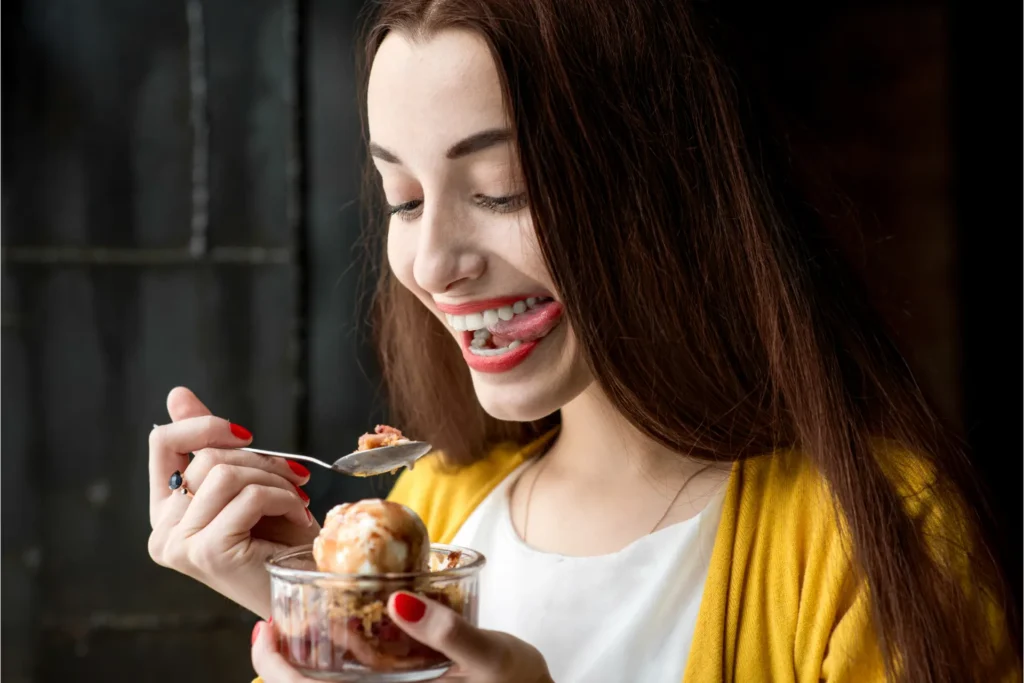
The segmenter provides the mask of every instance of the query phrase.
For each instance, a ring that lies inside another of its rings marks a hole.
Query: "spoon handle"
[[[234,449],[258,454],[297,460],[301,460],[313,463],[327,469],[333,469],[331,465],[312,457],[303,455],[272,451],[243,447],[244,448]],[[158,428],[158,424],[153,424],[154,429]]]
[[[236,449],[239,450],[258,454],[284,458],[294,460],[300,460],[313,463],[327,469],[332,469],[331,465],[312,457],[303,455],[279,452],[258,449],[247,447]]]

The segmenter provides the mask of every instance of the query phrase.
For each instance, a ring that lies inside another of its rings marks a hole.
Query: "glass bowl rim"
[[[284,567],[279,564],[282,560],[305,553],[312,554],[313,543],[283,549],[269,558],[264,565],[273,578],[310,580],[315,579],[358,581],[397,581],[428,578],[441,580],[461,578],[475,574],[486,564],[486,558],[481,552],[461,546],[435,543],[430,545],[430,550],[441,550],[449,553],[457,551],[470,558],[470,563],[458,567],[434,571],[395,573],[361,574],[348,574],[325,572]]]

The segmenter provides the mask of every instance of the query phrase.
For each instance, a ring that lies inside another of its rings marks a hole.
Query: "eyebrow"
[[[508,129],[489,129],[474,134],[461,140],[450,147],[446,152],[446,158],[453,160],[458,159],[484,150],[497,145],[506,143],[512,139],[512,132]],[[392,152],[372,141],[369,145],[369,151],[372,156],[389,163],[401,164],[400,159]]]

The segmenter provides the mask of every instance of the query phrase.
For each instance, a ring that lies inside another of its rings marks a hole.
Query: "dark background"
[[[145,549],[148,534],[146,440],[151,423],[165,420],[166,391],[179,383],[191,387],[216,413],[253,429],[258,446],[331,456],[384,414],[365,319],[358,191],[361,154],[353,70],[356,0],[36,0],[3,6],[2,553],[2,676],[4,681],[248,681],[248,639],[254,618],[200,585],[152,564]],[[1017,50],[1006,60],[997,51],[1017,42],[1020,14],[1000,20],[949,2],[780,4],[732,12],[763,82],[785,108],[793,146],[857,207],[857,229],[844,211],[828,209],[835,228],[902,341],[923,383],[949,417],[964,426],[1007,532],[1004,557],[1018,591],[1021,568],[1020,298],[1021,186],[1016,164],[1021,115]],[[386,491],[387,485],[316,475],[307,487],[317,516],[338,501]],[[1002,24],[1014,31],[1004,42],[996,34]]]

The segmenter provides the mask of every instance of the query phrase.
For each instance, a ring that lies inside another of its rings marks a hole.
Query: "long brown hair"
[[[821,472],[848,527],[853,556],[869,587],[881,651],[892,679],[957,683],[974,679],[993,642],[979,599],[968,594],[951,561],[936,554],[898,492],[899,478],[878,456],[878,439],[887,439],[918,455],[933,473],[934,498],[952,507],[950,541],[968,554],[973,582],[1002,608],[1006,590],[983,537],[982,500],[961,450],[950,438],[833,247],[821,221],[788,183],[784,152],[749,133],[757,119],[738,95],[718,47],[719,29],[706,3],[650,0],[392,0],[380,2],[367,27],[364,77],[385,34],[397,29],[416,39],[446,28],[468,28],[486,39],[498,68],[524,171],[533,224],[559,295],[592,373],[619,411],[647,436],[678,452],[713,461],[744,459],[798,446]],[[483,456],[493,441],[531,439],[559,418],[530,424],[503,423],[487,416],[476,401],[466,366],[448,332],[390,273],[384,262],[376,300],[378,338],[392,405],[403,427],[443,448],[450,463],[465,464]],[[374,230],[381,235],[381,213],[374,213]]]

